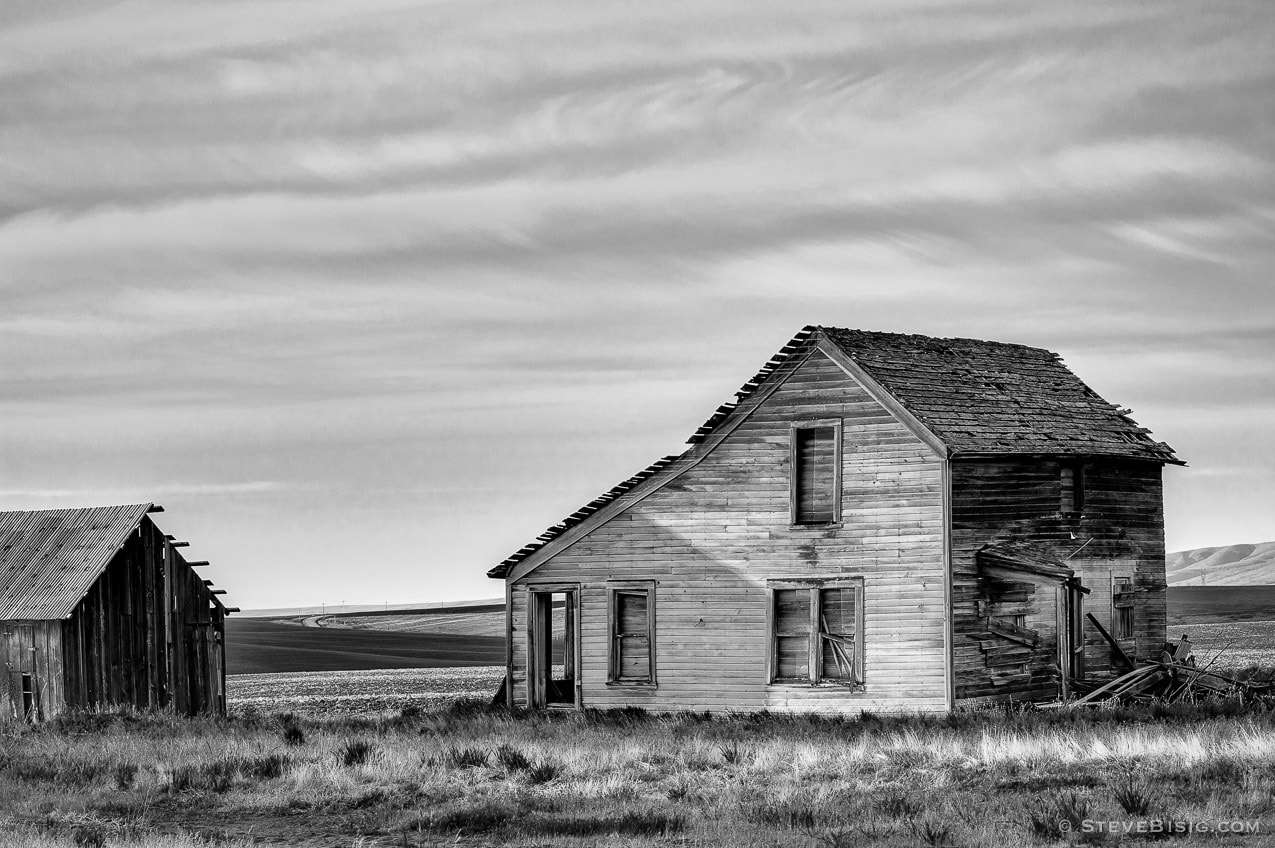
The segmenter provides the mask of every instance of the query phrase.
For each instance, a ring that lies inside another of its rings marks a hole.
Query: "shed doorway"
[[[35,629],[28,625],[13,626],[6,634],[8,650],[6,660],[11,715],[18,720],[36,722],[43,718],[39,681],[36,664]]]
[[[535,709],[572,709],[581,707],[581,690],[579,670],[579,586],[575,584],[528,588],[528,704]]]

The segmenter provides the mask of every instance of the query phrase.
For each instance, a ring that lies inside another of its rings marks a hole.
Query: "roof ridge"
[[[1121,408],[1106,401],[1064,365],[1063,357],[1051,350],[1017,343],[842,328],[807,324],[776,353],[689,437],[688,445],[699,445],[782,367],[810,350],[812,340],[821,335],[859,366],[889,394],[948,446],[953,454],[1095,456],[1112,456],[1181,464],[1167,444],[1155,440]],[[609,490],[545,531],[487,573],[492,577],[505,577],[513,566],[682,457],[685,453],[665,457]]]

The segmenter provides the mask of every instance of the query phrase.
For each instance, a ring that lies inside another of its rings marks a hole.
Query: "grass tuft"
[[[955,839],[951,829],[947,824],[931,816],[928,815],[912,823],[911,830],[918,843],[935,848],[952,848],[955,844]]]
[[[460,748],[452,747],[445,750],[441,756],[441,763],[444,767],[454,769],[487,767],[491,755],[487,750],[477,747],[470,747]]]
[[[120,762],[115,765],[112,773],[115,787],[123,792],[132,788],[139,768],[137,764],[130,762]]]
[[[545,759],[535,763],[526,773],[527,782],[534,785],[546,784],[558,779],[565,771],[562,765],[549,759]]]
[[[523,772],[532,768],[533,761],[519,749],[506,743],[499,746],[496,751],[496,759],[501,768],[510,773]]]
[[[1126,814],[1133,816],[1145,816],[1151,808],[1154,798],[1151,786],[1146,780],[1138,778],[1127,778],[1114,783],[1111,787],[1114,798]]]

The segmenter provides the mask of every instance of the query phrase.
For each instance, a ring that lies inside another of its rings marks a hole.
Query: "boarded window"
[[[1132,579],[1124,577],[1115,577],[1112,582],[1112,636],[1118,640],[1134,639],[1134,599]]]
[[[837,429],[832,426],[797,427],[793,432],[793,466],[794,470],[793,495],[793,519],[796,524],[813,524],[832,523],[838,520],[837,511]]]
[[[809,682],[832,681],[850,684],[862,682],[862,584],[841,581],[798,587],[786,586],[781,582],[772,585],[772,680],[784,682]]]
[[[1083,465],[1078,462],[1069,462],[1063,464],[1060,470],[1060,511],[1064,513],[1081,513],[1085,503],[1085,478]]]
[[[611,622],[612,644],[609,679],[613,681],[654,683],[652,642],[653,638],[653,586],[613,588],[611,592]]]

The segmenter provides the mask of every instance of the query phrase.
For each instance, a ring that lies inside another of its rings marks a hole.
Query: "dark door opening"
[[[41,702],[41,680],[37,670],[37,654],[35,628],[29,625],[17,625],[6,633],[8,644],[8,693],[13,717],[30,722],[43,720],[43,706]],[[0,641],[0,651],[4,650],[5,644]]]
[[[535,709],[558,708],[575,708],[580,706],[580,686],[578,664],[578,587],[554,586],[529,590],[528,614],[529,618],[528,660],[529,704]]]
[[[1080,585],[1079,580],[1075,580],[1066,586],[1068,613],[1067,641],[1070,653],[1069,676],[1072,681],[1083,682],[1086,676],[1085,660],[1083,595],[1088,593]]]
[[[27,673],[21,673],[21,682],[22,716],[27,722],[35,722],[38,718],[38,698],[33,674]]]

